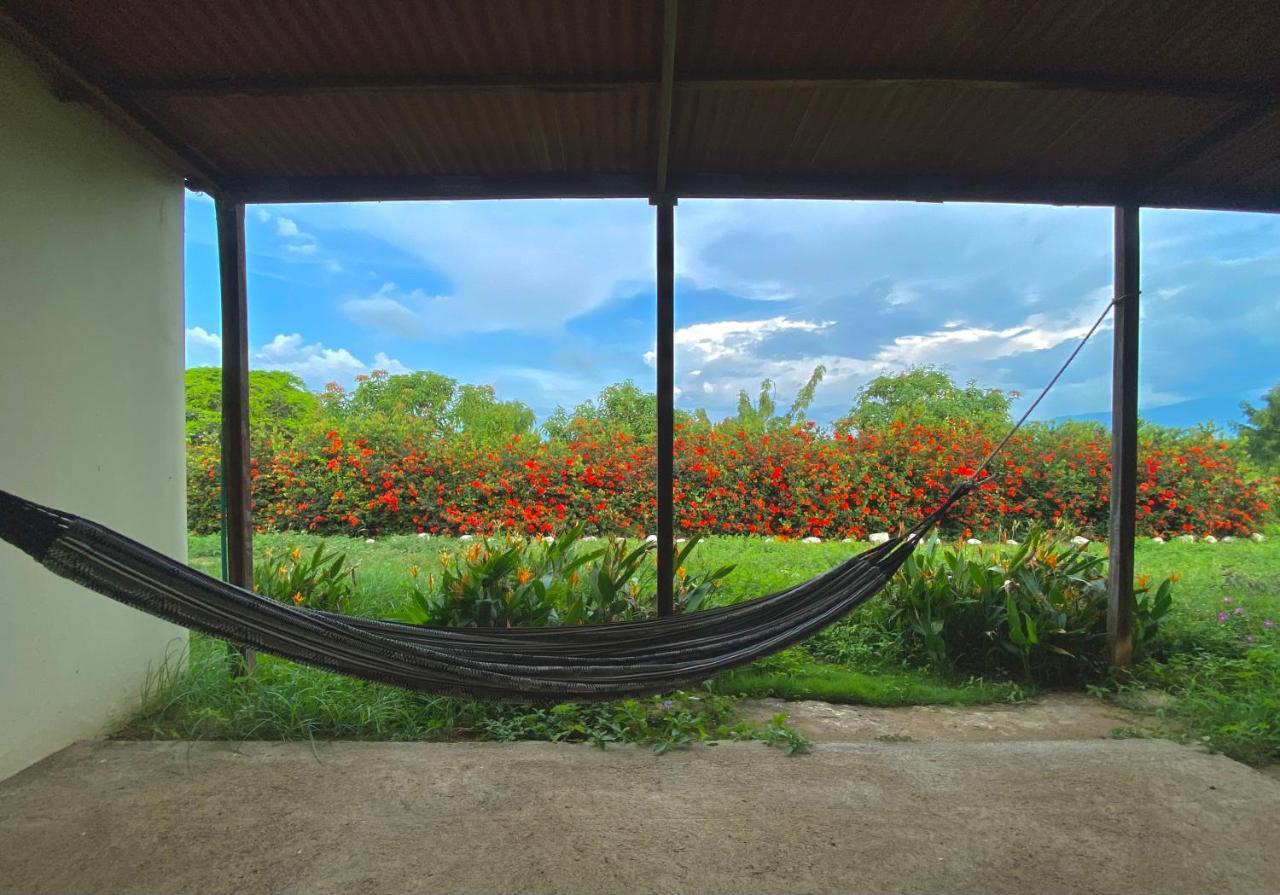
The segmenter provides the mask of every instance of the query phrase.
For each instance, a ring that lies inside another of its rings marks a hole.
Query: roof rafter
[[[1241,189],[1209,204],[1193,192],[1169,187],[1121,186],[1052,178],[1029,180],[984,180],[967,177],[920,176],[908,180],[849,176],[701,174],[671,173],[668,178],[667,194],[684,198],[754,198],[1020,202],[1042,204],[1114,206],[1118,204],[1141,204],[1148,207],[1175,207],[1270,211],[1275,209],[1275,196],[1258,190]],[[226,190],[245,202],[331,202],[399,199],[404,200],[530,198],[652,198],[652,174],[532,174],[436,176],[430,175],[356,175],[274,178],[238,178],[227,181]]]
[[[673,98],[675,79],[675,53],[677,36],[678,0],[664,0],[663,38],[656,126],[656,174],[654,200],[661,200],[666,197],[671,133]]]
[[[7,11],[0,8],[0,33],[24,51],[52,81],[55,93],[65,99],[84,101],[167,164],[185,177],[192,188],[211,193],[220,192],[220,176],[206,158],[171,135],[132,99],[98,85],[69,60]]]
[[[976,72],[966,73],[901,70],[871,70],[854,73],[805,71],[757,73],[745,72],[674,72],[674,90],[796,89],[801,88],[851,89],[902,86],[924,87],[935,86],[990,90],[1063,91],[1123,95],[1280,102],[1280,84],[1268,82],[1251,83],[1116,77],[1081,74],[1049,77],[1008,72]],[[386,77],[358,76],[298,80],[283,78],[201,78],[155,81],[122,81],[111,86],[114,91],[142,101],[186,98],[257,97],[396,93],[401,92],[603,92],[662,86],[652,73],[628,72],[599,75],[480,77],[403,76]]]

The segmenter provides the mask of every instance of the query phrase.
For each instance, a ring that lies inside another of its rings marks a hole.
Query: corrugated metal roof
[[[786,195],[996,199],[1280,209],[1280,4],[1235,0],[1116,0],[1112,2],[976,0],[681,0],[676,25],[676,62],[670,130],[669,190],[680,195]],[[10,27],[26,32],[141,122],[217,187],[250,199],[473,195],[647,195],[657,182],[663,18],[662,0],[314,0],[303,5],[289,0],[6,0]]]

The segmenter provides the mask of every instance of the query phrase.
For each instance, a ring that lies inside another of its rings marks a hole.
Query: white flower
[[[365,542],[367,544],[373,544],[375,543],[375,539],[371,538],[367,538]]]
[[[647,536],[646,540],[648,543],[652,543],[656,544],[658,541],[658,536],[655,534],[651,534]]]
[[[459,536],[458,540],[463,541],[469,541],[473,539],[473,535],[467,534]]]
[[[1261,543],[1265,541],[1264,535],[1260,532],[1256,532],[1251,535],[1251,539],[1257,543]]]
[[[545,543],[550,544],[555,542],[555,537],[547,535],[542,538],[542,541]]]
[[[981,540],[975,537],[970,537],[965,543],[972,546],[979,546],[983,543]]]
[[[599,539],[598,537],[593,535],[586,535],[581,538],[581,541],[586,542],[593,542]]]
[[[1178,540],[1186,542],[1191,543],[1195,542],[1196,538],[1193,534],[1184,534],[1178,536]]]
[[[847,537],[843,539],[842,539],[841,543],[854,543],[855,539]]]
[[[420,539],[426,539],[431,538],[429,534],[425,532],[421,532],[416,536]]]
[[[890,535],[886,532],[877,532],[869,535],[868,539],[871,544],[884,544],[890,540]]]
[[[1218,542],[1218,540],[1215,536],[1211,535],[1207,535],[1203,538],[1203,542],[1212,544]]]
[[[1005,542],[1007,546],[1013,546],[1015,547],[1021,545],[1018,541],[1014,539],[1009,539]]]
[[[1151,540],[1154,543],[1161,544],[1165,543],[1165,539],[1162,537],[1157,535],[1152,537]]]
[[[1236,538],[1233,536],[1227,535],[1229,536],[1225,536],[1220,540],[1224,543],[1232,543],[1236,541]]]
[[[680,537],[682,538],[676,538],[675,541],[676,545],[687,543],[687,538]]]
[[[817,544],[822,543],[822,539],[818,537],[814,536],[810,536],[803,539],[803,543]]]
[[[1071,539],[1070,543],[1078,547],[1083,547],[1090,543],[1090,539],[1077,535]]]

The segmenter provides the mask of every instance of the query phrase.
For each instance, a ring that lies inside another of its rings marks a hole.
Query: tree
[[[375,414],[388,418],[408,418],[425,423],[432,431],[444,431],[450,428],[449,414],[458,386],[457,380],[435,372],[423,371],[392,375],[376,369],[370,375],[359,377],[357,387],[345,401],[344,412],[347,417],[363,419]]]
[[[254,439],[291,438],[319,417],[320,402],[317,396],[307,390],[301,378],[285,371],[253,370],[249,372],[249,407],[251,430]],[[220,437],[222,401],[221,388],[221,369],[217,367],[197,367],[186,370],[186,435],[190,442],[215,442]]]
[[[460,384],[454,379],[429,370],[392,375],[382,371],[374,371],[367,376],[358,377],[358,386],[349,396],[335,385],[326,389],[324,400],[334,420],[359,428],[362,434],[378,441],[399,441],[409,437],[449,434],[466,434],[484,444],[494,444],[532,431],[535,415],[531,408],[519,401],[499,401],[492,386]]]
[[[458,390],[449,412],[449,421],[453,430],[468,435],[477,441],[486,444],[495,444],[503,442],[516,435],[525,435],[532,431],[536,416],[531,408],[517,400],[499,401],[492,386],[463,384]]]
[[[965,387],[957,386],[946,371],[930,367],[916,367],[903,372],[881,375],[860,389],[846,419],[842,421],[842,427],[864,430],[884,428],[895,422],[936,426],[955,420],[964,420],[986,427],[999,427],[1010,423],[1010,407],[1018,392],[979,388],[972,379]]]
[[[762,381],[757,399],[754,405],[745,389],[740,391],[737,414],[724,420],[720,425],[725,428],[733,428],[754,433],[794,428],[803,424],[818,387],[825,375],[826,367],[820,364],[814,370],[804,386],[800,389],[786,414],[778,415],[775,394],[775,384],[769,378]]]
[[[1280,464],[1280,384],[1264,395],[1261,407],[1256,407],[1247,402],[1241,404],[1241,409],[1247,421],[1236,425],[1237,431],[1241,437],[1246,451],[1256,464],[1264,468],[1270,468]]]
[[[549,437],[559,440],[571,440],[575,424],[597,424],[610,430],[629,434],[641,440],[655,438],[657,418],[656,394],[644,391],[631,379],[605,386],[595,398],[582,402],[570,414],[561,406],[548,418],[543,427]]]

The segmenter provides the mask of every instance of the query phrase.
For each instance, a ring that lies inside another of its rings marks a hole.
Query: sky
[[[714,419],[732,414],[742,388],[754,395],[765,377],[775,381],[780,404],[787,404],[819,363],[828,370],[810,414],[824,423],[847,412],[859,387],[878,375],[922,364],[943,368],[958,381],[1016,391],[1024,403],[1041,388],[1111,297],[1112,231],[1110,209],[964,203],[684,200],[676,210],[676,378],[678,407],[706,407]],[[654,212],[638,200],[539,200],[249,206],[246,218],[252,368],[292,370],[318,391],[331,381],[350,388],[359,374],[430,369],[466,382],[492,384],[500,397],[522,399],[543,419],[558,406],[572,407],[610,383],[630,378],[652,391],[654,334]],[[1280,382],[1280,215],[1146,210],[1142,211],[1141,413],[1168,426],[1239,419],[1239,406]],[[188,193],[186,215],[187,365],[217,364],[220,341],[214,212],[208,197]],[[1110,332],[1103,330],[1034,415],[1039,418],[1106,417],[1110,401]]]

